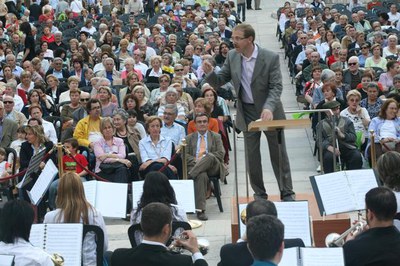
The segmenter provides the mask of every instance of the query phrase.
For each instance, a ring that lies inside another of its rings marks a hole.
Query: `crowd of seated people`
[[[62,159],[63,168],[73,169],[82,176],[82,181],[101,178],[113,182],[128,183],[137,180],[143,180],[148,172],[161,170],[170,180],[183,177],[182,158],[176,152],[188,134],[197,133],[198,127],[193,120],[200,113],[206,114],[207,130],[211,130],[222,139],[223,145],[221,167],[220,178],[224,181],[229,165],[229,128],[232,124],[228,102],[235,99],[227,84],[218,89],[204,83],[203,59],[218,67],[222,66],[229,50],[234,48],[231,39],[232,31],[236,24],[241,22],[237,15],[234,1],[205,1],[199,4],[177,1],[168,2],[156,1],[138,5],[140,1],[130,0],[125,9],[119,1],[103,2],[101,6],[97,1],[68,1],[60,0],[58,5],[38,0],[14,6],[10,1],[6,14],[0,14],[0,100],[4,106],[0,111],[3,118],[0,148],[7,148],[15,141],[14,147],[21,150],[18,172],[27,169],[31,158],[44,148],[48,151],[60,141],[67,148],[73,142],[74,154]],[[56,207],[56,196],[60,181],[57,177],[41,204],[38,214],[38,222],[43,221],[47,206],[53,211]],[[45,163],[21,191],[20,198],[29,201],[26,190],[33,186]],[[204,186],[209,196],[211,186],[206,179]],[[210,147],[201,152],[204,158],[209,153]],[[49,158],[57,164],[57,159],[54,153]],[[74,165],[75,155],[83,155]],[[206,220],[203,206],[200,217]],[[198,176],[191,176],[195,181]]]
[[[398,39],[400,32],[400,16],[398,4],[388,1],[375,1],[369,2],[352,0],[346,5],[342,4],[324,5],[311,5],[302,0],[295,5],[286,2],[284,6],[278,10],[278,19],[277,34],[288,59],[289,72],[292,78],[292,82],[296,84],[296,96],[299,103],[304,104],[304,109],[319,109],[329,102],[336,101],[335,106],[341,110],[340,116],[349,118],[356,135],[355,144],[360,153],[365,154],[367,159],[371,159],[370,148],[370,130],[375,130],[375,144],[377,148],[377,158],[383,153],[389,150],[398,150],[397,144],[400,140],[399,129],[397,125],[399,93],[397,89],[400,84],[400,47]],[[318,114],[313,114],[313,129],[322,130],[316,126]],[[394,98],[392,105],[383,104],[390,98]],[[383,124],[383,138],[381,128]]]

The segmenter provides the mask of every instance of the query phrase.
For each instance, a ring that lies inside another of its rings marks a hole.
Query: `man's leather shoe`
[[[259,199],[263,199],[268,200],[268,194],[254,194],[253,196],[255,200]]]
[[[290,194],[292,195],[287,195],[282,198],[282,201],[296,201],[295,196],[295,194]]]
[[[208,216],[206,215],[204,211],[200,212],[197,212],[197,218],[202,221],[206,221],[208,220]]]
[[[253,8],[252,7],[248,7],[247,10],[253,10]]]
[[[260,8],[255,8],[255,10],[263,10]]]

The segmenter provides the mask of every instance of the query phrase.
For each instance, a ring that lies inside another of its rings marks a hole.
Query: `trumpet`
[[[241,222],[245,225],[246,225],[247,214],[246,209],[244,209],[241,211],[240,218]]]
[[[210,244],[208,240],[206,239],[197,239],[199,251],[203,254],[201,255],[205,255],[208,253]],[[177,246],[175,241],[174,241],[168,246],[168,250],[173,253],[182,253],[184,250],[185,249],[181,246]],[[184,235],[182,234],[175,239],[186,239]]]
[[[328,247],[341,247],[343,246],[345,242],[345,238],[351,233],[354,235],[361,233],[364,229],[367,223],[359,221],[343,233],[344,234],[332,233],[328,234],[325,239],[325,245]]]

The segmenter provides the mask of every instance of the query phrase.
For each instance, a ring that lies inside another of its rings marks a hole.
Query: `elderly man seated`
[[[355,145],[356,135],[353,123],[349,118],[340,116],[340,103],[337,101],[332,101],[324,104],[323,109],[331,109],[332,113],[328,113],[327,118],[323,119],[317,126],[317,130],[321,130],[322,145],[321,150],[323,153],[323,164],[325,173],[329,173],[334,172],[333,156],[337,156],[337,161],[345,165],[347,170],[361,169],[362,165],[362,157],[360,152]],[[335,134],[336,142],[339,147],[332,145],[333,131]]]

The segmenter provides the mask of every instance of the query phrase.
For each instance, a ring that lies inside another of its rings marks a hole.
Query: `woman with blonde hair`
[[[48,152],[52,149],[54,144],[50,141],[49,141],[45,135],[43,127],[41,125],[31,126],[27,125],[25,128],[26,137],[26,141],[21,144],[20,157],[20,172],[28,168],[31,158],[42,150],[44,149]],[[31,189],[34,185],[40,173],[34,173],[29,176],[33,179],[25,185],[20,191],[20,197],[30,202],[29,198],[26,191]],[[41,221],[46,213],[46,208],[45,204],[47,196],[45,196],[41,202],[38,207],[38,220]],[[44,168],[46,162],[51,159],[54,162],[56,162],[55,153],[52,153],[46,160],[40,163],[40,169]],[[21,179],[18,181],[22,181],[22,177]]]
[[[59,183],[56,201],[57,209],[46,214],[44,219],[44,223],[80,223],[88,225],[95,225],[100,227],[104,233],[104,253],[107,249],[108,243],[107,233],[103,217],[100,212],[95,209],[86,199],[83,185],[81,179],[78,174],[70,172],[63,175]],[[89,232],[85,237],[83,243],[83,265],[96,265],[96,242],[94,233]]]

